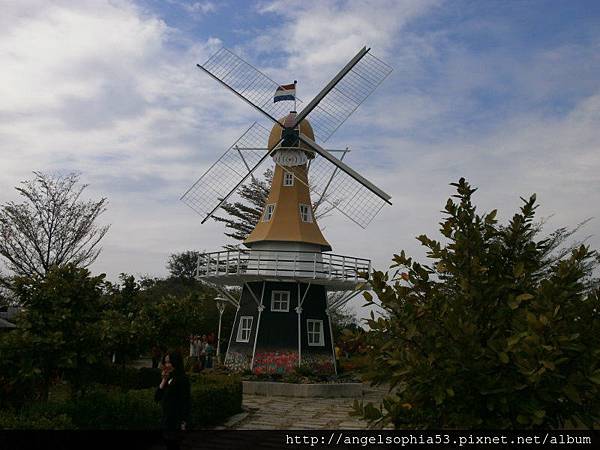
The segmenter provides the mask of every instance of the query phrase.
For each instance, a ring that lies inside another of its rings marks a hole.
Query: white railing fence
[[[371,272],[371,261],[367,259],[326,253],[294,251],[258,250],[239,249],[214,252],[201,254],[198,259],[197,266],[197,278],[206,278],[231,275],[254,275],[310,278],[363,281],[367,279]]]

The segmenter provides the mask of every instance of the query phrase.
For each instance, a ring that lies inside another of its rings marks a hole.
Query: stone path
[[[317,429],[367,429],[367,422],[348,414],[352,411],[353,398],[301,398],[272,396],[244,395],[243,404],[244,412],[229,419],[225,425],[220,428],[246,430],[287,429],[300,429],[304,430]],[[385,394],[385,389],[376,389],[366,386],[363,397],[366,402],[371,401],[378,405]]]

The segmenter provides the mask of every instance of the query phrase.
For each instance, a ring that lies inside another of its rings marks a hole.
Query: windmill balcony
[[[371,273],[371,261],[367,259],[320,252],[235,249],[201,254],[198,258],[196,276],[199,280],[220,285],[241,285],[246,282],[264,280],[299,281],[325,285],[331,290],[343,290],[352,289],[359,285],[366,284]]]

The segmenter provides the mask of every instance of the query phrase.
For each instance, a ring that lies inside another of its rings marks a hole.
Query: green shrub
[[[89,393],[83,397],[66,403],[66,412],[72,417],[76,427],[84,429],[157,429],[160,425],[160,407],[154,400],[154,389],[122,391],[118,389],[111,390],[103,388]]]
[[[572,233],[566,229],[560,229],[544,238],[539,237],[541,226],[535,223],[535,195],[528,199],[507,225],[497,225],[495,210],[481,217],[470,199],[475,191],[462,178],[456,186],[458,203],[449,198],[445,208],[446,217],[440,224],[443,241],[435,241],[424,235],[417,238],[427,248],[428,265],[416,263],[403,252],[395,256],[392,275],[375,271],[370,281],[386,314],[368,321],[369,360],[365,374],[372,382],[389,384],[393,389],[378,413],[374,406],[361,408],[368,418],[389,420],[397,427],[473,428],[486,429],[560,428],[582,423],[591,428],[600,418],[600,291],[594,288],[593,270],[599,255],[586,247],[576,245],[565,248],[561,245]],[[364,296],[372,302],[370,294]]]
[[[105,365],[98,368],[93,377],[93,381],[101,384],[121,387],[123,389],[145,389],[155,387],[159,385],[161,378],[161,374],[160,369],[154,368],[136,368],[111,365]]]
[[[63,430],[76,429],[70,417],[66,414],[52,415],[36,414],[29,411],[23,411],[21,412],[10,409],[4,411],[0,411],[0,429],[5,430]]]
[[[150,430],[159,428],[162,411],[159,403],[154,401],[155,388],[125,390],[115,387],[96,385],[90,387],[84,395],[74,399],[63,401],[36,402],[18,410],[8,410],[0,413],[0,429],[82,429],[86,430],[103,429],[145,429]],[[195,428],[220,422],[230,416],[241,411],[242,399],[242,384],[239,376],[211,375],[191,376],[192,414],[189,426]]]
[[[242,408],[242,384],[241,380],[238,376],[218,375],[191,376],[192,388],[191,386],[192,400],[192,416],[190,422],[191,428],[197,428],[219,422],[234,414],[241,412]]]

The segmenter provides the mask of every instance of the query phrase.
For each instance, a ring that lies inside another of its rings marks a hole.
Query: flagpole
[[[297,80],[294,80],[294,111],[297,111],[296,106],[296,96],[297,98],[296,92],[296,88]]]

